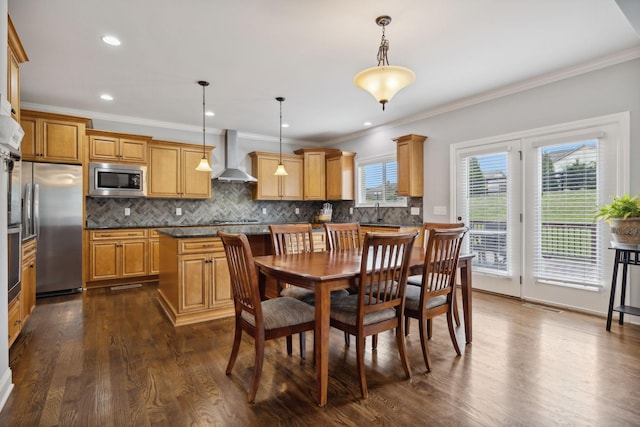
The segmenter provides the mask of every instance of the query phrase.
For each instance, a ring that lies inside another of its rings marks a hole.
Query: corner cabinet
[[[147,164],[147,144],[151,140],[151,136],[132,135],[98,130],[88,129],[86,132],[89,138],[89,160],[92,162],[109,162],[124,163]]]
[[[280,160],[280,153],[252,152],[248,154],[252,160],[252,175],[258,179],[253,189],[253,200],[303,200],[303,156],[282,154],[282,162],[288,174],[287,176],[278,176],[274,175]]]
[[[21,145],[23,160],[42,162],[77,164],[82,164],[83,156],[83,142],[85,138],[86,128],[92,126],[92,119],[31,111],[22,109],[20,122],[25,134]]]
[[[423,145],[427,137],[422,135],[410,134],[394,139],[397,145],[397,169],[398,173],[397,196],[423,197],[424,173],[423,175],[424,156]]]
[[[354,200],[355,158],[356,153],[340,151],[326,155],[326,200]]]
[[[232,316],[234,312],[234,306],[227,262],[223,245],[221,239],[216,237],[188,238],[176,238],[161,233],[159,239],[160,243],[160,269],[158,293],[158,299],[162,308],[174,326],[178,326]]]
[[[164,141],[153,141],[148,144],[148,167],[147,198],[174,198],[207,199],[211,198],[211,172],[197,171],[196,169],[202,157],[202,146]],[[210,151],[215,147],[207,146],[206,151],[206,157],[210,162]]]

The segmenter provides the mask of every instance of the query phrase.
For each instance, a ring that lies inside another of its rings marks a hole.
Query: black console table
[[[640,307],[625,305],[627,285],[628,269],[628,265],[640,265],[640,246],[634,245],[614,245],[611,249],[615,249],[615,256],[612,279],[610,299],[606,326],[606,330],[610,332],[613,311],[619,312],[619,324],[623,325],[625,313],[631,315],[640,316]],[[615,307],[614,304],[619,266],[623,266],[622,273],[621,290],[620,305]]]

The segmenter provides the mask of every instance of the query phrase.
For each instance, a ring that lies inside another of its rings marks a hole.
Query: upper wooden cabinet
[[[126,163],[147,164],[147,145],[152,136],[133,135],[90,129],[86,131],[89,138],[89,160],[93,162],[109,162]]]
[[[19,64],[26,62],[29,60],[21,42],[9,16],[8,18],[8,27],[7,74],[7,99],[11,105],[11,115],[16,121],[20,122],[20,71]]]
[[[257,178],[257,182],[254,187],[253,192],[253,200],[303,200],[303,156],[282,154],[282,162],[288,174],[287,176],[275,176],[274,174],[279,163],[280,157],[279,153],[256,152],[252,152],[248,154],[252,159],[252,175]]]
[[[356,153],[339,151],[332,153],[326,155],[326,200],[354,200],[355,157]]]
[[[394,139],[397,144],[397,171],[398,175],[397,196],[423,197],[423,167],[424,159],[423,150],[424,142],[428,137],[414,134],[410,134]]]
[[[325,183],[326,177],[326,155],[339,150],[333,149],[326,149],[307,148],[294,151],[295,154],[303,156],[303,200],[326,200],[326,187]]]
[[[197,145],[185,144],[166,141],[158,141],[154,140],[148,143],[148,167],[147,198],[178,198],[207,199],[211,197],[211,172],[196,171],[196,169],[202,157],[202,147]],[[208,146],[206,153],[207,159],[210,159],[209,151],[215,147]]]
[[[24,160],[43,162],[81,164],[82,162],[83,142],[87,127],[92,127],[92,119],[31,111],[22,109],[21,116],[21,125],[25,133],[22,143],[22,155]]]

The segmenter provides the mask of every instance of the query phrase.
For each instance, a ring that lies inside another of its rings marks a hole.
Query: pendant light
[[[362,89],[371,93],[378,102],[382,104],[383,112],[385,109],[385,104],[399,91],[412,83],[415,79],[415,73],[411,70],[405,67],[397,66],[390,66],[388,61],[387,54],[389,47],[389,42],[385,37],[385,27],[391,23],[391,17],[387,16],[379,16],[376,20],[377,25],[382,27],[382,37],[377,56],[378,62],[377,66],[363,70],[354,77],[354,84]]]
[[[287,176],[288,174],[282,162],[282,103],[286,98],[280,97],[274,98],[279,102],[280,106],[280,124],[279,131],[280,129],[279,136],[280,134],[279,141],[279,163],[274,175],[279,176]]]
[[[206,157],[205,138],[205,89],[210,83],[206,81],[198,81],[198,83],[202,88],[203,93],[202,110],[203,137],[202,141],[203,147],[203,155],[201,160],[196,168],[197,171],[202,171],[209,172],[213,171]]]

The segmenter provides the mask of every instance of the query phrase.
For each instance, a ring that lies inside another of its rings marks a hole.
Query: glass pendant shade
[[[382,35],[377,57],[379,64],[375,67],[368,68],[358,73],[354,78],[354,84],[358,87],[370,93],[382,106],[385,111],[385,104],[391,100],[395,94],[412,83],[416,77],[415,73],[408,68],[400,66],[393,66],[389,65],[388,57],[389,43],[385,36],[385,27],[390,24],[391,20],[390,16],[383,15],[376,18],[376,22],[378,26],[382,27]]]
[[[212,168],[210,166],[208,161],[204,155],[203,157],[196,168],[197,171],[201,171],[210,172],[212,171]]]
[[[288,174],[283,164],[281,163],[279,163],[274,175],[279,176],[287,176]]]
[[[406,67],[398,66],[381,65],[381,66],[372,67],[359,72],[354,78],[354,84],[360,88],[368,92],[380,103],[384,104],[391,100],[395,94],[412,83],[416,76],[414,72]]]

